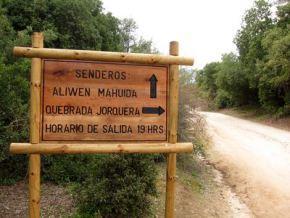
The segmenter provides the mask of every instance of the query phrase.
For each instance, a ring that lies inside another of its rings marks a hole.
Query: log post
[[[45,48],[41,49],[26,47],[14,47],[13,52],[14,55],[20,57],[34,58],[51,59],[62,59],[75,60],[98,61],[112,62],[127,63],[154,64],[160,64],[165,65],[169,64],[180,65],[187,65],[191,66],[194,62],[193,58],[184,57],[169,55],[146,54],[134,53],[111,52],[103,51],[78,50],[64,49]]]
[[[30,140],[31,144],[38,144],[40,139],[40,113],[41,107],[40,109],[41,89],[41,58],[32,58],[31,69],[30,97]],[[41,165],[40,154],[30,154],[29,157],[29,218],[40,218],[40,167]],[[33,33],[32,38],[32,47],[37,48],[43,48],[43,33]]]
[[[123,154],[136,153],[142,154],[149,153],[149,154],[156,153],[175,153],[192,152],[193,148],[192,143],[176,143],[172,144],[168,143],[140,143],[136,144],[128,143],[100,143],[96,144],[90,143],[77,143],[79,144],[71,143],[49,143],[44,143],[35,144],[29,143],[11,143],[10,148],[10,152],[14,154],[105,154],[112,153],[110,154],[123,153]]]
[[[178,116],[178,97],[179,91],[178,87],[179,79],[179,65],[170,65],[169,71],[169,126],[168,130],[169,139],[169,143],[177,143]],[[166,188],[166,199],[165,218],[174,218],[175,194],[175,190],[176,168],[176,153],[170,153],[167,157],[167,165]],[[178,56],[179,50],[178,42],[172,41],[170,44],[170,55]]]

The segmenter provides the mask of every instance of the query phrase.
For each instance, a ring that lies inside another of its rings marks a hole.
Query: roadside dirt
[[[250,209],[255,217],[289,217],[290,209],[290,132],[278,129],[264,125],[218,113],[206,112],[201,112],[207,122],[207,129],[212,141],[212,146],[209,150],[209,158],[216,168],[223,173],[225,180]]]
[[[74,212],[73,201],[72,197],[66,192],[65,188],[49,183],[42,184],[41,203],[41,213],[42,217],[48,217],[52,218],[61,217],[68,217]],[[23,218],[28,217],[28,209],[27,204],[28,194],[27,190],[28,184],[22,181],[10,186],[0,186],[0,218]]]
[[[175,216],[185,218],[218,218],[247,217],[251,217],[251,213],[245,204],[241,202],[237,196],[231,190],[231,188],[224,183],[222,174],[216,170],[203,158],[189,155],[179,157],[178,162],[176,194]],[[73,199],[67,191],[65,187],[58,186],[50,183],[44,183],[42,186],[42,197],[41,201],[42,217],[71,217],[75,210]],[[11,186],[0,186],[0,218],[22,218],[27,217],[27,201],[28,197],[27,190],[27,183],[22,181]],[[166,177],[166,163],[161,163],[157,165],[159,174],[157,184],[159,195],[160,196],[154,199],[154,217],[164,217]]]
[[[205,159],[201,158],[191,157],[196,159],[187,161],[192,165],[190,168],[186,167],[179,167],[177,170],[176,201],[175,210],[175,216],[185,218],[214,218],[218,217],[223,218],[242,217],[252,217],[251,211],[247,207],[231,190],[231,188],[224,183],[222,174],[211,166]],[[161,165],[159,169],[158,189],[160,193],[160,197],[156,199],[157,213],[156,217],[164,217],[165,199],[165,189],[166,185],[165,180],[166,175],[165,174],[166,170],[165,165]]]
[[[257,109],[223,109],[218,112],[228,115],[255,122],[280,129],[290,131],[290,117],[288,117],[276,118],[271,115],[267,114],[264,114]]]

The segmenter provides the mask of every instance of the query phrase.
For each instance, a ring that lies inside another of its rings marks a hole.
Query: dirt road
[[[290,217],[290,132],[282,130],[218,113],[206,112],[201,112],[207,122],[207,128],[212,141],[212,145],[209,149],[209,159],[215,166],[219,170],[223,173],[225,179],[232,188],[235,193],[239,196],[250,209],[255,217]]]

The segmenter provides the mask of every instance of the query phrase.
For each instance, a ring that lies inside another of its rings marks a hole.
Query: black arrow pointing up
[[[157,81],[158,81],[154,73],[150,78],[149,80],[150,82],[150,98],[156,98],[157,96]]]
[[[142,113],[145,114],[156,114],[160,115],[164,113],[165,111],[162,107],[158,106],[160,107],[143,107],[142,109]]]

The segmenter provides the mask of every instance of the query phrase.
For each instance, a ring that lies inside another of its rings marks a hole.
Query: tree
[[[243,19],[243,23],[241,28],[238,32],[234,40],[239,52],[239,58],[246,75],[249,82],[250,93],[249,94],[250,101],[258,103],[258,87],[259,79],[260,75],[257,69],[256,65],[258,61],[263,59],[268,52],[263,48],[262,44],[262,40],[265,34],[265,32],[271,28],[273,22],[271,18],[271,5],[264,0],[256,0],[253,7],[251,9],[247,10]]]
[[[138,27],[135,21],[131,18],[126,18],[122,20],[121,20],[120,24],[121,38],[122,43],[124,52],[141,53],[158,53],[157,49],[153,47],[153,43],[152,40],[147,40],[142,37],[138,37],[136,32],[138,28]]]
[[[45,43],[47,47],[84,49],[103,50],[108,50],[112,51],[121,50],[121,35],[119,27],[119,20],[110,13],[104,14],[102,6],[102,2],[99,0],[66,0],[68,1],[56,0],[47,1],[41,0],[24,0],[26,1],[14,0],[8,1],[2,0],[6,15],[13,27],[15,31],[19,31],[28,30],[29,36],[34,31],[43,31],[45,34]]]
[[[219,66],[219,70],[216,76],[217,95],[216,100],[218,107],[222,107],[237,106],[244,105],[248,103],[248,94],[249,92],[247,79],[241,67],[238,56],[232,53],[222,55],[222,60]]]
[[[289,30],[290,16],[290,3],[282,4],[277,7],[277,13],[276,17],[272,17],[270,9],[270,4],[264,0],[257,0],[252,8],[247,11],[243,19],[243,23],[235,38],[235,42],[238,49],[239,55],[229,54],[223,55],[221,62],[207,64],[203,69],[198,72],[197,79],[197,83],[200,88],[205,91],[210,98],[215,101],[218,107],[227,107],[244,105],[248,104],[261,106],[268,112],[276,114],[278,116],[290,114],[290,52],[290,34]]]
[[[135,43],[136,39],[136,31],[138,28],[136,22],[131,18],[126,18],[121,21],[120,25],[122,40],[125,53],[126,52],[130,52],[131,48]]]
[[[135,42],[131,47],[131,52],[134,53],[158,53],[158,51],[154,46],[153,48],[153,44],[152,40],[145,40],[142,36],[139,40],[135,41]]]
[[[0,51],[1,49],[0,58],[0,89],[2,94],[0,97],[0,167],[0,183],[7,183],[11,182],[11,178],[7,177],[7,175],[12,174],[12,179],[18,179],[25,175],[25,171],[23,169],[25,166],[25,155],[13,156],[9,155],[9,150],[8,148],[11,141],[26,141],[28,138],[28,119],[27,115],[28,107],[28,97],[29,83],[27,79],[29,70],[27,66],[29,66],[29,60],[25,60],[21,59],[13,64],[9,64],[12,62],[13,58],[11,54],[12,47],[15,42],[25,45],[25,34],[21,33],[17,36],[15,36],[15,32],[9,21],[4,14],[0,14]],[[0,9],[0,13],[4,10]]]
[[[219,63],[217,62],[213,62],[208,64],[202,69],[203,70],[198,71],[196,77],[196,81],[199,87],[206,92],[209,99],[212,100],[216,97],[217,92],[216,79],[216,75],[219,70]]]
[[[267,52],[267,54],[263,60],[259,62],[258,66],[261,73],[260,81],[259,86],[259,95],[262,106],[266,109],[271,112],[278,112],[278,114],[285,114],[290,113],[290,62],[289,64],[290,56],[290,34],[289,30],[290,16],[290,2],[286,5],[278,7],[277,16],[277,21],[275,26],[271,29],[266,32],[265,36],[262,41],[262,46]]]

